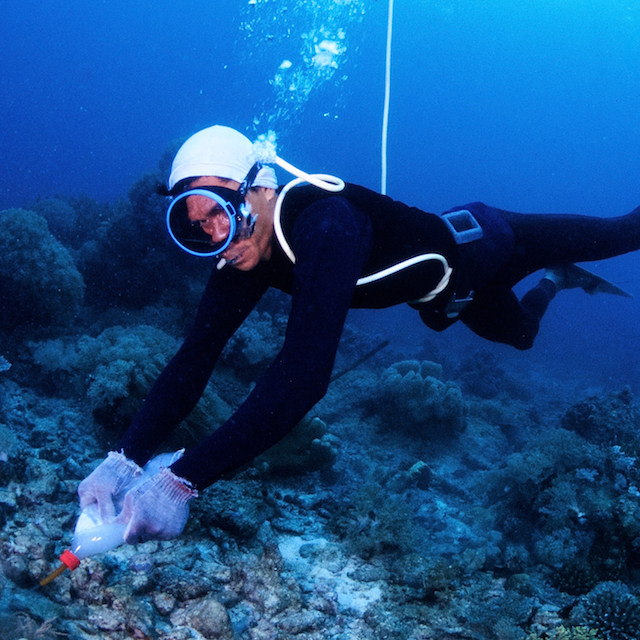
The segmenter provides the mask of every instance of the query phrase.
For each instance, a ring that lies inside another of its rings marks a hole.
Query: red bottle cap
[[[80,559],[74,554],[69,550],[65,550],[61,555],[59,559],[65,565],[72,571],[76,569],[80,564]]]

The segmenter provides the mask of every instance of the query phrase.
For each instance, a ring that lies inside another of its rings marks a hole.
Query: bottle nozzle
[[[58,577],[68,568],[72,571],[78,567],[80,563],[78,557],[69,550],[66,550],[61,554],[60,559],[61,563],[57,569],[40,581],[40,585],[44,586]]]

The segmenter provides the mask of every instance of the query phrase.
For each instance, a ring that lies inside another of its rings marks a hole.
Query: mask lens
[[[223,252],[229,245],[236,235],[236,211],[232,204],[217,193],[208,189],[198,188],[186,191],[173,200],[168,208],[166,221],[168,230],[173,240],[184,250],[193,255],[204,256],[216,256]],[[211,200],[211,213],[205,220],[193,222],[188,218],[187,198],[191,196],[203,196]],[[228,234],[223,240],[216,242],[205,230],[208,224],[212,224],[214,215],[228,218]]]

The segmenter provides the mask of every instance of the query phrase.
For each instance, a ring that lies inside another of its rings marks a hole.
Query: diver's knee
[[[419,310],[419,314],[422,321],[428,328],[437,332],[442,332],[448,328],[457,321],[457,318],[450,318],[444,313],[438,313],[431,310]]]
[[[521,351],[525,351],[532,348],[535,340],[535,335],[520,335],[512,342],[512,346]]]

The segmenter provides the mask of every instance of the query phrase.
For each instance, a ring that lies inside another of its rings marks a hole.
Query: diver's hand
[[[123,509],[115,521],[127,525],[124,535],[125,542],[132,544],[152,539],[167,540],[178,536],[182,531],[188,518],[189,512],[188,502],[199,494],[191,486],[189,482],[177,476],[168,468],[162,468],[159,472],[130,490],[125,496]]]
[[[114,501],[117,496],[123,492],[142,474],[142,468],[122,453],[113,451],[108,453],[106,459],[86,478],[78,485],[78,493],[81,510],[92,504],[97,504],[100,517],[104,523],[110,522],[116,516],[116,507]]]

